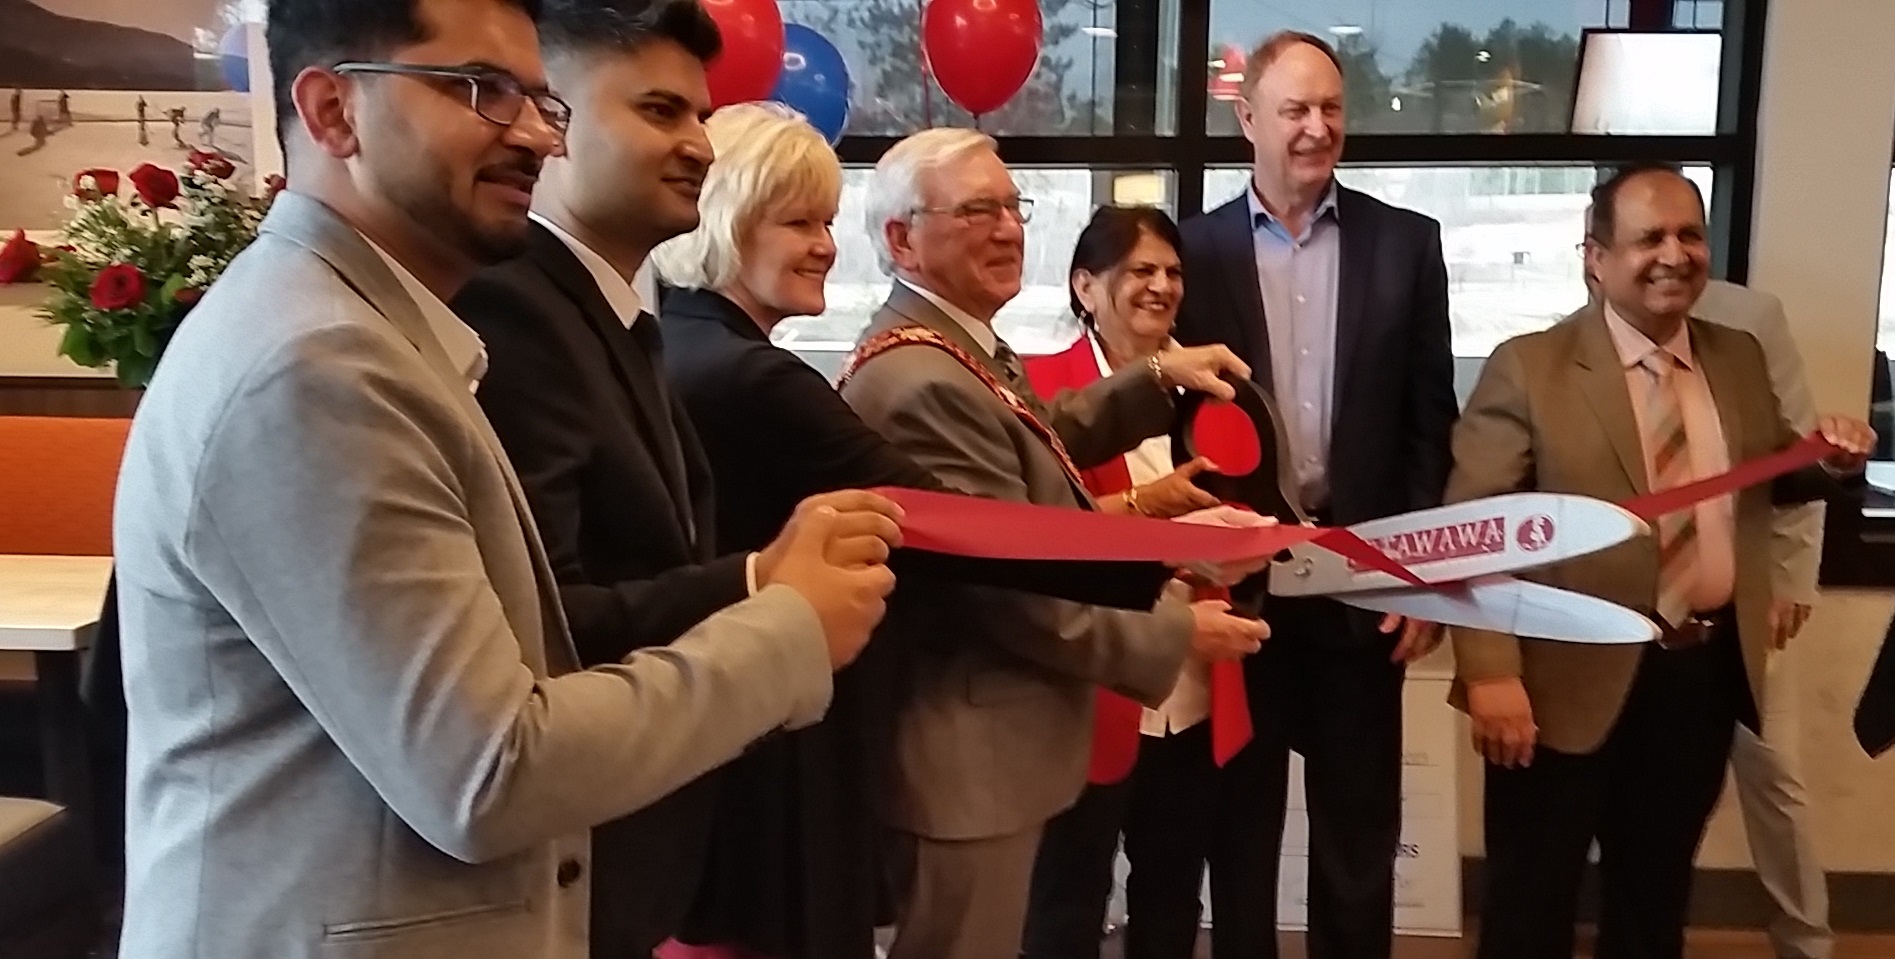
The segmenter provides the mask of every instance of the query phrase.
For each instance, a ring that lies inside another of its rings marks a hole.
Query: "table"
[[[80,657],[91,643],[114,565],[109,557],[0,555],[0,649],[33,652],[48,798],[70,809],[89,833],[94,814],[91,775],[92,759],[87,714],[80,696]]]

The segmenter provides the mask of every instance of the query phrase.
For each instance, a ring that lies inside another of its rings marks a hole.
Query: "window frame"
[[[1637,161],[1709,164],[1715,170],[1717,187],[1710,199],[1714,270],[1735,283],[1747,279],[1756,167],[1757,123],[1768,0],[1725,0],[1718,131],[1711,135],[1645,136],[1554,134],[1350,134],[1341,159],[1344,164],[1486,165],[1581,164],[1607,165]],[[1208,63],[1212,51],[1211,10],[1214,0],[1175,0],[1180,18],[1177,25],[1179,77],[1171,84],[1176,134],[1152,135],[1157,104],[1140,110],[1141,97],[1113,105],[1114,133],[1108,136],[999,136],[1000,155],[1012,166],[1085,166],[1104,171],[1119,169],[1168,170],[1174,174],[1176,211],[1182,217],[1202,207],[1205,172],[1210,166],[1249,162],[1250,144],[1240,136],[1212,136],[1207,133],[1208,85],[1190,80],[1189,64]],[[1115,90],[1164,88],[1161,14],[1166,0],[1120,0],[1119,46],[1115,56]],[[899,136],[845,136],[836,147],[844,165],[872,165]],[[1629,21],[1633,28],[1661,28],[1674,22],[1674,11],[1687,0],[1631,0]]]

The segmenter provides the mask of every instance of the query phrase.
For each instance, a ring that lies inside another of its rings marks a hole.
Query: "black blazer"
[[[558,236],[535,223],[525,256],[483,271],[456,298],[452,306],[483,338],[490,363],[476,394],[518,473],[548,554],[582,662],[590,664],[619,660],[635,648],[667,644],[709,615],[748,596],[743,554],[718,556],[709,467],[681,404],[661,391],[660,363],[612,310],[587,269]],[[680,927],[702,861],[715,799],[715,772],[631,817],[602,826],[595,834],[591,952],[595,959],[642,959]]]
[[[1339,185],[1337,200],[1340,241],[1333,398],[1327,478],[1330,493],[1326,521],[1341,526],[1439,505],[1452,464],[1450,434],[1458,415],[1445,270],[1438,221]],[[1273,393],[1273,366],[1256,261],[1253,226],[1246,198],[1242,195],[1181,225],[1186,291],[1174,334],[1184,345],[1226,344],[1252,367],[1254,382]],[[1351,609],[1352,634],[1371,639],[1378,616]]]
[[[1445,270],[1438,222],[1415,212],[1394,207],[1354,190],[1338,187],[1341,257],[1337,297],[1334,395],[1328,470],[1331,521],[1342,526],[1439,504],[1451,465],[1450,432],[1458,415]],[[1183,223],[1186,292],[1176,326],[1176,339],[1188,345],[1225,343],[1252,367],[1254,380],[1267,391],[1273,388],[1269,338],[1256,265],[1253,229],[1245,196]]]
[[[724,771],[708,869],[686,930],[689,941],[732,941],[784,959],[872,959],[878,913],[880,838],[872,800],[883,773],[900,681],[901,655],[881,636],[852,665],[838,673],[831,707],[822,723],[762,742]],[[664,294],[662,312],[668,373],[700,436],[718,484],[717,519],[720,549],[756,549],[774,537],[804,497],[831,490],[885,486],[940,489],[930,474],[861,421],[821,374],[791,353],[775,346],[741,308],[715,292],[673,289]]]

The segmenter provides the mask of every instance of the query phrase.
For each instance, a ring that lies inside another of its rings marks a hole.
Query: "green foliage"
[[[253,239],[270,200],[241,194],[225,181],[193,168],[183,173],[176,209],[154,210],[136,196],[76,196],[69,201],[74,210],[52,262],[41,270],[41,278],[53,288],[39,310],[49,323],[64,327],[58,352],[82,367],[113,369],[121,385],[140,388],[148,382],[167,343],[196,300]],[[135,267],[144,279],[144,297],[129,307],[106,310],[94,305],[91,291],[102,270],[121,263]]]

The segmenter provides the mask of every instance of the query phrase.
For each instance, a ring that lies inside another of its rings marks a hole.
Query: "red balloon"
[[[699,0],[718,27],[722,38],[722,52],[708,64],[707,80],[713,106],[768,99],[781,73],[785,42],[784,24],[776,0]]]
[[[923,12],[922,44],[927,66],[946,95],[976,117],[1001,107],[1024,86],[1040,58],[1043,36],[1043,23],[1038,0],[930,0]]]

